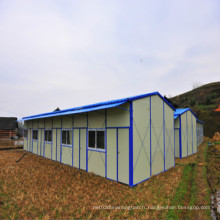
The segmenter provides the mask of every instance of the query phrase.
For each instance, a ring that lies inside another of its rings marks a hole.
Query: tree
[[[194,81],[192,85],[193,89],[195,89],[202,86],[202,83],[197,81],[195,81],[195,83]]]

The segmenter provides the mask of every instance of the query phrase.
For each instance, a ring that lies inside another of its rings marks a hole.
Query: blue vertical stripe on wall
[[[44,141],[43,144],[44,142],[43,147],[43,157],[45,157],[45,118],[44,120],[44,139],[43,139]]]
[[[62,162],[62,125],[63,127],[62,120],[62,115],[61,118],[61,133],[60,146],[60,162]]]
[[[163,102],[163,135],[164,139],[163,137],[164,147],[164,172],[165,170],[165,115],[164,117],[165,113],[164,106],[164,100]]]
[[[80,131],[81,131],[79,127],[79,170],[80,168],[80,155],[81,151],[80,146]]]
[[[188,155],[188,126],[187,115],[187,111],[186,113],[186,123],[187,137],[187,157]]]
[[[182,132],[181,123],[181,114],[179,117],[179,157],[182,158],[182,139],[181,130]]]
[[[53,159],[53,116],[52,118],[52,123],[51,136],[51,159]]]
[[[72,167],[73,165],[73,160],[74,156],[73,158],[73,154],[74,142],[73,144],[74,140],[73,131],[74,131],[73,126],[74,128],[74,115],[72,115],[72,129],[71,127],[72,131]]]
[[[173,144],[174,148],[174,168],[175,166],[175,128],[174,119],[173,121],[173,127],[174,141],[174,146]],[[173,119],[174,117],[174,111],[173,113]]]
[[[151,138],[152,140],[151,135],[151,128],[152,124],[151,117],[151,95],[150,98],[150,177],[152,174],[152,155],[151,157],[152,153],[151,149],[153,149],[151,147],[153,146],[151,146],[152,144],[152,142]]]
[[[56,162],[57,160],[57,128],[56,130]]]
[[[130,105],[130,121],[129,136],[129,184],[132,188],[133,184],[133,104],[131,100]]]
[[[88,173],[88,111],[87,113],[87,122],[86,135],[86,170]]]
[[[41,134],[40,147],[40,154],[42,157],[42,138],[43,140],[42,135],[42,129],[40,130]]]
[[[117,177],[117,182],[118,180],[118,152],[119,154],[118,149],[118,127],[116,130],[116,150],[117,148],[116,153],[117,151],[116,155],[117,167],[116,165]]]
[[[39,119],[38,122],[38,136],[37,149],[37,154],[39,154],[39,148],[38,144],[39,140]]]
[[[33,119],[32,122],[32,148],[31,152],[33,153]]]
[[[107,123],[107,117],[106,119],[107,115],[107,112],[105,108],[105,176],[107,179],[107,129],[106,131]]]
[[[30,137],[29,133],[30,133],[28,130],[30,129],[27,129],[27,150],[29,151],[29,138],[30,140],[29,135]]]
[[[192,131],[192,155],[193,153],[193,126],[192,113],[191,116],[191,125],[192,129],[191,127]]]

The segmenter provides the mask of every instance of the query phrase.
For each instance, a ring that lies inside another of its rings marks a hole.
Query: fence
[[[12,138],[12,137],[16,135],[16,130],[0,130],[0,140],[8,140]]]

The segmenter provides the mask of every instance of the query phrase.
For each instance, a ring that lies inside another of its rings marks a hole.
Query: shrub
[[[217,94],[215,92],[211,94],[211,99],[215,99],[217,96]]]
[[[211,96],[207,95],[209,96],[206,96],[206,104],[209,105],[211,104]]]
[[[189,103],[192,108],[194,106],[196,101],[195,98],[191,98]]]

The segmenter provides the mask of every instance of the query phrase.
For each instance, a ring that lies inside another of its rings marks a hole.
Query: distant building
[[[0,139],[11,139],[11,137],[12,137],[16,134],[17,124],[17,118],[15,117],[0,117]]]
[[[175,134],[175,156],[178,158],[183,158],[191,155],[195,153],[197,153],[197,117],[194,113],[190,108],[185,108],[183,109],[177,109],[174,113]]]
[[[204,130],[204,122],[201,121],[197,119],[197,146],[198,146],[203,142]]]

